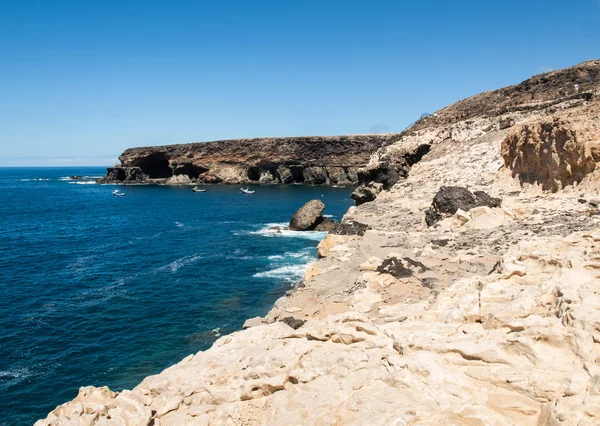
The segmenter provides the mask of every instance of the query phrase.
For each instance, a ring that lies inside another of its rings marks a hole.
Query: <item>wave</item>
[[[9,387],[19,383],[27,379],[33,375],[33,374],[29,368],[16,368],[16,369],[5,371],[0,371],[0,389],[5,390]]]
[[[183,267],[187,266],[194,263],[198,260],[204,256],[198,255],[192,255],[190,256],[186,256],[178,259],[171,262],[166,265],[160,267],[155,270],[157,272],[162,272],[169,271],[174,273]]]
[[[286,228],[288,224],[286,223],[268,223],[261,226],[263,227],[255,231],[233,231],[234,235],[258,235],[271,238],[298,238],[316,241],[321,241],[327,234],[327,232],[313,231],[293,231]]]
[[[309,263],[315,259],[314,248],[308,247],[296,252],[286,252],[280,255],[276,255],[268,256],[267,258],[272,261],[269,270],[259,272],[253,275],[256,278],[269,278],[282,279],[293,284],[303,278]]]
[[[72,184],[87,185],[96,184],[96,182],[94,181],[70,181],[67,183]]]
[[[28,179],[21,179],[22,182],[37,181],[47,181],[50,179],[46,178],[30,178]]]
[[[174,222],[177,227],[182,228],[184,227],[184,224],[180,222],[176,222],[178,221]]]
[[[270,260],[277,260],[296,259],[300,259],[308,262],[309,261],[313,260],[314,256],[314,249],[310,248],[306,248],[298,252],[286,252],[281,255],[274,255],[266,257]]]
[[[282,279],[289,282],[295,282],[302,278],[304,275],[309,264],[285,264],[285,265],[266,271],[260,272],[253,275],[253,277],[258,278],[269,278]]]

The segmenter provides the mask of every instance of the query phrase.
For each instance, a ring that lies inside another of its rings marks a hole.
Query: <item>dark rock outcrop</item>
[[[401,178],[406,178],[410,167],[404,158],[401,158],[398,162],[386,161],[382,161],[374,166],[369,166],[359,170],[358,175],[359,181],[362,183],[369,183],[373,182],[382,184],[384,189],[386,190],[390,188]]]
[[[284,323],[290,327],[295,330],[301,327],[305,324],[306,321],[292,317],[291,316],[289,317],[285,317],[280,321]]]
[[[350,196],[355,201],[355,205],[358,206],[371,201],[375,200],[378,194],[381,190],[380,188],[372,186],[361,185],[357,188],[353,192]]]
[[[432,226],[440,220],[454,214],[460,209],[466,211],[479,206],[498,207],[501,205],[501,199],[492,197],[482,191],[475,191],[474,193],[463,187],[450,187],[442,186],[434,197],[431,207],[426,211],[425,218],[428,226]]]
[[[329,232],[333,230],[338,224],[338,222],[334,221],[331,220],[327,218],[323,218],[322,222],[318,224],[315,228],[315,231],[324,232]]]
[[[141,183],[145,181],[147,177],[142,171],[139,167],[112,167],[107,169],[107,175],[99,180],[99,183],[113,183],[118,182],[137,183]]]
[[[405,179],[407,177],[411,167],[420,161],[430,150],[431,146],[428,144],[422,144],[415,149],[399,155],[390,156],[385,154],[377,161],[371,163],[363,168],[358,170],[358,180],[361,185],[355,190],[351,196],[355,201],[356,206],[373,201],[382,190],[388,190],[401,179]]]
[[[367,225],[359,222],[353,221],[345,221],[341,223],[336,223],[334,227],[331,229],[330,234],[339,235],[352,235],[363,236],[370,227]]]
[[[399,135],[349,135],[351,136],[268,138],[244,139],[127,149],[120,157],[121,165],[110,169],[103,181],[108,182],[138,183],[143,175],[142,181],[150,183],[163,183],[174,175],[185,174],[195,183],[212,183],[235,184],[260,183],[351,184],[359,184],[358,169],[367,165],[371,154],[385,144],[399,140]],[[138,168],[141,172],[140,176],[117,171]]]
[[[376,270],[377,272],[391,275],[397,278],[403,278],[411,276],[416,273],[422,273],[429,270],[422,262],[416,261],[408,257],[401,258],[393,257],[389,257],[383,261],[381,265]]]
[[[303,231],[314,230],[318,225],[324,221],[322,214],[325,207],[324,203],[319,200],[311,200],[295,212],[290,221],[289,229],[297,231]]]

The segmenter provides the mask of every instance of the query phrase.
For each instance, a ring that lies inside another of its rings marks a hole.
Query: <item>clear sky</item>
[[[544,71],[567,67],[586,60],[600,58],[600,0],[409,1],[347,0],[163,1],[113,0],[0,0],[0,165],[112,164],[127,147],[261,136],[325,135],[400,131],[420,115],[479,92],[513,84]]]

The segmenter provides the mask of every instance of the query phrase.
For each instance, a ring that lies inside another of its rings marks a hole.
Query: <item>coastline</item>
[[[537,426],[591,424],[600,419],[600,322],[597,272],[600,255],[599,172],[600,125],[596,119],[600,104],[598,100],[554,103],[547,109],[517,110],[493,116],[483,115],[422,127],[395,144],[379,149],[375,161],[406,154],[425,144],[432,148],[412,166],[407,177],[379,193],[374,200],[349,209],[342,219],[349,232],[329,235],[318,244],[319,259],[310,264],[303,279],[291,293],[279,299],[265,317],[248,320],[244,329],[218,339],[209,350],[191,355],[157,375],[148,377],[132,390],[115,393],[106,388],[82,388],[77,398],[57,408],[37,426],[65,424],[69,418],[91,418],[90,424],[100,424],[108,417],[132,424],[308,424],[520,424]],[[486,195],[493,205],[459,206],[445,213],[435,201],[445,189]],[[568,148],[551,150],[554,156],[544,157],[540,146],[556,142],[555,134],[566,135]],[[433,225],[427,222],[427,212],[433,209],[438,217]]]

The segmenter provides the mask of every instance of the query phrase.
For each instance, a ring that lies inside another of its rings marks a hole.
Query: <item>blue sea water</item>
[[[27,425],[44,416],[58,405],[74,398],[80,385],[106,385],[115,390],[134,387],[147,375],[155,374],[191,353],[206,349],[221,335],[240,329],[245,319],[267,313],[274,301],[302,277],[306,264],[316,258],[316,246],[325,234],[285,232],[277,235],[265,232],[270,225],[286,223],[297,208],[312,198],[324,200],[327,213],[339,219],[351,204],[349,188],[290,186],[255,186],[255,195],[243,195],[236,186],[210,186],[205,193],[193,193],[189,187],[132,186],[120,187],[127,194],[124,198],[110,196],[116,186],[94,184],[90,177],[103,175],[104,168],[0,168],[0,425]],[[87,177],[70,180],[73,175]]]

